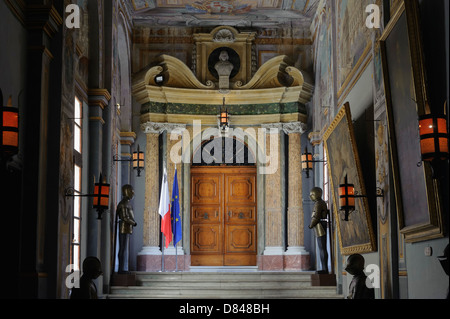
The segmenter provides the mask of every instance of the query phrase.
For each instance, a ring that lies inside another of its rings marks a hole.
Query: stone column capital
[[[307,124],[302,122],[290,122],[288,123],[283,123],[283,128],[282,126],[283,131],[287,134],[293,134],[298,133],[302,134],[306,132],[307,128]]]
[[[169,123],[149,122],[145,122],[147,123],[142,123],[141,126],[142,131],[146,134],[161,134],[165,131],[167,131],[170,133],[175,133],[179,132],[181,135],[181,133],[185,128],[186,130],[186,124]]]
[[[278,129],[279,131],[283,131],[287,134],[299,133],[302,134],[306,132],[307,128],[307,124],[302,122],[290,122],[288,123],[271,123],[263,124],[260,126],[264,129]]]

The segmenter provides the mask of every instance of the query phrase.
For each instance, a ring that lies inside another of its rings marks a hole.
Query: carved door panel
[[[224,259],[225,265],[233,266],[238,265],[256,265],[256,178],[255,174],[231,174],[225,175],[225,200],[224,202],[226,215],[224,221],[225,244]]]
[[[214,173],[206,174],[202,172],[196,173],[194,169],[191,172],[191,265],[196,266],[202,265],[219,266],[223,265],[222,250],[223,252],[223,232],[222,211],[221,211],[223,175]]]
[[[256,168],[216,167],[192,167],[191,173],[191,266],[223,266],[256,265],[256,172]]]

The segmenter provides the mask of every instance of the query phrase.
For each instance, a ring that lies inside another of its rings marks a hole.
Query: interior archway
[[[192,160],[192,166],[218,166],[222,165],[235,166],[256,166],[256,157],[247,145],[243,142],[235,137],[217,136],[202,143],[200,147],[196,150],[194,152]]]

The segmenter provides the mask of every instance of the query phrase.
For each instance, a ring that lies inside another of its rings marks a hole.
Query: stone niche
[[[200,33],[194,34],[195,50],[195,73],[200,82],[205,83],[211,81],[217,85],[219,79],[214,69],[214,65],[219,59],[219,55],[222,50],[227,51],[229,57],[229,61],[235,66],[230,77],[230,84],[232,87],[234,83],[244,84],[250,81],[254,72],[255,60],[255,56],[252,52],[253,48],[253,44],[256,34],[255,32],[238,32],[235,28],[227,26],[221,26],[214,29],[209,33]]]

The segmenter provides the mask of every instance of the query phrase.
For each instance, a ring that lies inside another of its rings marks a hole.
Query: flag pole
[[[165,241],[165,237],[163,233],[162,235],[162,257],[161,272],[164,272],[165,268],[164,270],[164,251]]]
[[[178,268],[177,253],[177,247],[175,244],[176,258],[176,267],[175,272],[178,272]]]
[[[177,243],[173,246],[175,247],[176,259],[176,267],[175,272],[178,272],[178,267],[177,252]],[[174,162],[175,172],[176,173],[177,170],[176,166],[176,162],[175,164]],[[176,174],[174,176],[174,178],[177,178],[177,174]],[[175,223],[176,221],[176,216],[174,216],[175,218]],[[174,237],[174,241],[175,243],[175,239]],[[174,192],[174,190],[171,191]],[[173,203],[172,205],[174,205]]]
[[[161,214],[161,209],[162,195],[164,184],[164,176],[161,183],[160,195],[159,212],[161,217],[160,221],[161,227],[160,225],[161,243],[162,258],[161,261],[161,272],[163,272],[164,266],[164,245],[165,247],[164,238],[164,234],[162,230],[162,222],[163,222]],[[163,161],[163,169],[164,171],[164,166],[165,164]]]

